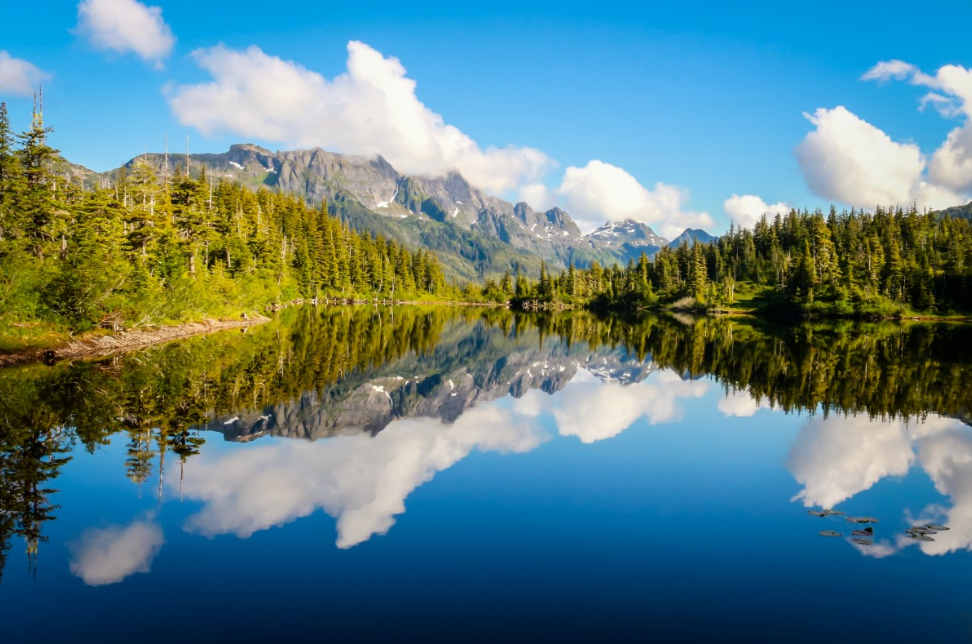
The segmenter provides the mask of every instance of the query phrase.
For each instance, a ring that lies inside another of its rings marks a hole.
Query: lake
[[[462,307],[303,307],[245,332],[223,332],[123,356],[0,371],[0,638],[4,642],[122,642],[287,640],[456,642],[692,639],[807,642],[829,639],[958,641],[972,635],[972,429],[969,425],[972,328],[962,325],[818,323],[779,327],[743,319],[664,316],[625,320],[577,312],[526,314]],[[949,527],[913,539],[905,530],[930,523]],[[816,517],[825,508],[846,514]]]

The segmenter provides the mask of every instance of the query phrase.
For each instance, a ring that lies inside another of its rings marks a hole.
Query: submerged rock
[[[821,537],[838,537],[843,536],[842,533],[831,530],[825,530],[818,533]]]
[[[938,533],[934,530],[930,529],[926,527],[919,526],[915,526],[906,530],[906,533],[911,534],[918,534],[923,535],[934,534]]]

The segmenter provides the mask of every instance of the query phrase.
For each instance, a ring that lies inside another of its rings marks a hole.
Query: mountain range
[[[557,208],[537,212],[525,203],[511,203],[479,191],[455,171],[437,178],[402,174],[382,157],[368,158],[334,153],[320,149],[273,152],[253,144],[236,144],[225,153],[188,155],[191,175],[198,177],[204,166],[208,176],[240,182],[253,188],[265,187],[298,196],[313,204],[327,203],[329,211],[356,230],[373,232],[413,247],[436,251],[450,278],[475,281],[518,268],[527,275],[539,275],[541,260],[553,269],[562,269],[572,262],[583,268],[598,260],[602,265],[624,264],[644,253],[650,256],[665,246],[697,241],[708,243],[716,238],[704,231],[688,229],[672,242],[656,234],[650,227],[633,220],[609,223],[585,236],[567,212]],[[99,174],[71,165],[72,174],[80,175],[87,186],[101,185],[118,177],[122,168]],[[165,154],[147,153],[128,161],[124,167],[129,170],[138,163],[148,164],[161,174],[166,164]],[[171,176],[184,170],[184,158],[173,154],[168,159]]]

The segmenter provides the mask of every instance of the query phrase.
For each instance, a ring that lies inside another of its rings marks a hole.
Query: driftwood
[[[541,302],[534,300],[530,300],[528,301],[520,302],[518,307],[522,310],[561,310],[574,309],[573,305],[560,302]]]
[[[125,331],[109,335],[92,336],[72,341],[52,349],[36,349],[13,353],[0,356],[0,367],[5,367],[40,362],[51,365],[60,360],[96,356],[102,356],[138,350],[158,344],[227,329],[246,327],[267,322],[269,318],[258,316],[251,318],[245,314],[243,318],[231,320],[207,320],[176,325]]]

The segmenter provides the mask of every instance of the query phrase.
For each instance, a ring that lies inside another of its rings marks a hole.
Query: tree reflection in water
[[[523,314],[500,309],[449,307],[309,307],[285,311],[279,319],[245,334],[223,333],[112,358],[5,370],[0,375],[0,576],[14,536],[24,538],[30,566],[35,566],[45,522],[55,519],[54,482],[75,442],[92,453],[119,432],[128,436],[126,475],[141,488],[161,495],[167,467],[177,458],[180,476],[168,479],[182,491],[187,461],[201,452],[207,430],[217,430],[232,440],[247,440],[266,434],[309,439],[350,434],[352,440],[368,440],[397,419],[434,417],[443,429],[455,425],[472,406],[509,395],[519,398],[532,389],[554,393],[579,376],[575,405],[557,410],[559,432],[590,442],[616,435],[639,417],[668,418],[672,396],[693,397],[705,392],[699,377],[711,376],[728,394],[718,407],[726,415],[749,416],[761,407],[819,413],[798,436],[789,465],[804,487],[800,498],[809,504],[832,505],[873,484],[877,478],[906,471],[917,458],[944,494],[970,488],[968,508],[957,502],[948,518],[954,523],[967,520],[970,530],[953,530],[949,539],[919,545],[930,553],[970,546],[961,539],[972,534],[972,473],[962,474],[955,458],[972,450],[972,444],[947,418],[920,425],[930,415],[959,418],[968,413],[967,384],[972,328],[959,325],[836,323],[808,323],[782,328],[737,318],[646,317],[639,319],[605,318],[582,312]],[[584,416],[584,377],[626,385],[638,382],[659,369],[667,370],[654,385],[670,397],[616,394],[611,417],[599,417],[596,425]],[[453,458],[474,448],[520,450],[537,445],[540,438],[523,427],[504,439],[455,432],[454,452],[429,470],[420,468],[410,477],[412,487]],[[369,523],[349,520],[338,541],[348,546],[386,529],[400,502],[396,493]],[[262,526],[241,527],[204,514],[195,525],[196,530],[245,532]],[[827,467],[856,457],[872,460],[861,477],[849,467],[836,474]],[[864,418],[888,420],[879,431],[860,431]],[[830,449],[838,455],[824,463],[807,456]],[[821,422],[837,412],[850,419],[829,425]],[[326,507],[339,501],[318,498],[314,503]]]

